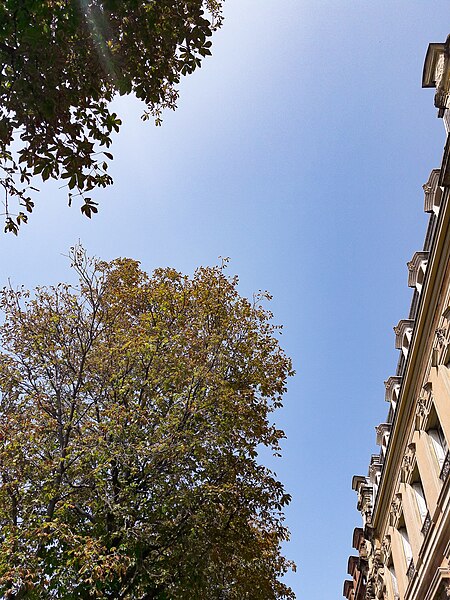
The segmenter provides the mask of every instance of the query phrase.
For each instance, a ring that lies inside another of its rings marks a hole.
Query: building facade
[[[413,290],[410,312],[394,327],[396,349],[400,350],[397,370],[385,382],[387,409],[387,421],[376,426],[376,439],[381,451],[370,458],[367,476],[354,476],[352,485],[357,495],[357,506],[362,516],[362,526],[355,529],[353,535],[354,554],[348,561],[349,578],[344,583],[343,596],[349,600],[450,600],[450,239],[450,35],[446,42],[429,44],[423,74],[423,87],[435,87],[435,104],[447,130],[447,141],[441,167],[433,170],[424,186],[424,209],[430,215],[423,248],[415,253],[408,264],[408,284]]]

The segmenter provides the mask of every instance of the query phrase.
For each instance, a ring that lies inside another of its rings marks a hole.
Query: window
[[[412,561],[412,551],[407,531],[405,526],[401,526],[398,530],[401,537],[404,553],[406,565],[407,569]]]
[[[422,485],[420,481],[415,481],[412,485],[415,497],[418,510],[421,520],[422,524],[424,522],[428,512],[427,506],[425,498],[424,491]]]
[[[428,430],[428,434],[430,437],[435,456],[438,463],[441,469],[443,464],[448,450],[446,441],[441,427],[439,425],[436,427]]]
[[[428,419],[427,432],[432,454],[440,471],[442,470],[448,453],[448,445],[443,431],[434,405],[432,404]]]
[[[389,572],[390,572],[392,588],[393,592],[394,600],[399,600],[400,597],[398,587],[398,583],[393,563],[392,564],[392,561],[388,567]]]

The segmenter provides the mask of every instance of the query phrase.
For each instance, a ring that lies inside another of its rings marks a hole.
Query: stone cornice
[[[427,88],[435,87],[436,91],[434,103],[438,110],[438,116],[443,117],[445,111],[450,105],[450,35],[444,43],[431,43],[428,48],[425,60],[422,81],[422,87]]]
[[[429,252],[425,251],[417,251],[413,256],[411,260],[407,263],[408,269],[408,287],[416,287],[418,280],[418,273],[419,269],[423,264],[427,262],[428,258]]]
[[[440,169],[433,169],[430,174],[428,181],[422,186],[424,191],[424,211],[428,213],[434,211],[435,209],[437,213],[437,208],[439,207],[441,202],[442,190],[439,186],[440,173]]]
[[[363,530],[361,527],[356,527],[353,532],[352,545],[353,548],[359,551],[361,543],[364,539],[364,535]]]
[[[393,393],[396,388],[401,386],[402,380],[402,376],[390,376],[384,383],[386,391],[385,394],[385,401],[391,403],[393,399]]]
[[[410,319],[401,319],[398,323],[394,328],[395,338],[395,349],[402,349],[403,344],[405,335],[407,336],[411,336],[414,325],[414,321]]]
[[[390,434],[391,428],[391,423],[382,423],[375,427],[376,435],[376,444],[380,446],[383,444],[385,434]]]
[[[404,371],[400,398],[394,418],[376,502],[373,511],[373,526],[382,533],[384,527],[382,521],[386,522],[387,517],[397,481],[395,475],[399,473],[406,447],[409,442],[409,434],[414,427],[416,392],[421,388],[425,370],[424,358],[431,353],[430,345],[434,339],[433,326],[443,280],[449,259],[450,251],[450,206],[448,200],[449,193],[446,189],[443,199],[443,203],[438,219],[436,232],[430,254],[424,286],[422,290],[409,351]]]

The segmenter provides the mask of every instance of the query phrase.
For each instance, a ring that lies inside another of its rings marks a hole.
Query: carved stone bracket
[[[378,486],[380,479],[382,470],[382,466],[383,466],[381,457],[378,453],[371,456],[371,461],[370,461],[368,474],[371,482],[374,486]]]
[[[419,251],[414,254],[411,260],[407,263],[408,269],[408,287],[417,287],[419,292],[423,283],[423,279],[425,272],[429,255],[428,251]]]
[[[384,600],[386,596],[386,588],[384,578],[384,567],[382,559],[382,554],[380,549],[378,549],[373,552],[369,565],[367,580],[366,595],[366,600]]]
[[[450,35],[444,43],[433,43],[429,45],[425,61],[422,82],[422,87],[434,87],[436,90],[434,102],[438,110],[438,116],[442,118],[446,110],[450,105]]]
[[[431,394],[430,393],[428,398],[424,395],[420,396],[417,402],[416,406],[415,429],[418,431],[425,429],[427,419],[429,412]]]
[[[371,525],[372,521],[373,497],[373,486],[367,477],[357,476],[353,476],[352,486],[358,495],[357,508],[361,513],[363,520],[363,528]]]
[[[424,202],[424,211],[429,213],[430,212],[438,212],[441,203],[442,193],[442,189],[438,186],[440,175],[440,169],[435,169],[431,171],[428,181],[423,185],[425,197]]]
[[[399,518],[402,513],[402,505],[401,494],[397,493],[394,497],[391,503],[390,512],[390,525],[396,527]]]
[[[405,356],[410,343],[411,338],[414,325],[414,320],[410,319],[402,319],[394,328],[394,332],[396,337],[395,344],[396,349],[404,350]]]
[[[401,472],[402,480],[404,483],[408,481],[408,479],[412,472],[414,468],[415,462],[415,443],[410,443],[407,447],[402,461]]]
[[[381,446],[386,437],[390,436],[391,427],[391,423],[382,423],[375,427],[376,435],[376,440],[377,444]]]
[[[437,366],[442,363],[443,353],[444,355],[443,349],[447,347],[448,343],[447,336],[447,329],[440,327],[435,330],[435,340],[432,353],[432,366]]]
[[[437,328],[435,331],[437,344],[441,347],[446,343],[446,333],[447,333],[446,329],[442,328]]]
[[[381,545],[382,557],[384,563],[387,563],[391,552],[391,536],[387,534],[384,538]]]

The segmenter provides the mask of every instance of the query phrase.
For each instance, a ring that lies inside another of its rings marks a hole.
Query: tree
[[[113,158],[109,151],[112,133],[119,131],[121,120],[108,106],[115,94],[134,94],[148,106],[142,118],[155,117],[157,125],[161,123],[161,113],[164,108],[175,109],[178,95],[177,86],[182,75],[191,73],[200,66],[202,58],[211,54],[211,35],[221,24],[221,0],[4,0],[0,5],[0,183],[4,191],[5,231],[17,232],[21,223],[26,221],[34,205],[30,192],[38,190],[33,186],[33,177],[62,179],[67,183],[69,206],[74,196],[82,198],[81,210],[88,217],[97,212],[96,203],[87,195],[96,188],[109,186],[113,182],[108,172],[108,161]]]
[[[259,600],[292,599],[295,595],[279,578],[293,565],[281,555],[280,545],[288,536],[281,512],[291,499],[271,471],[258,463],[258,448],[267,447],[277,454],[283,433],[270,421],[270,413],[279,406],[292,365],[278,344],[271,314],[261,306],[262,294],[251,303],[237,293],[237,279],[225,277],[223,267],[199,268],[191,278],[171,269],[157,269],[150,278],[133,259],[119,259],[109,263],[87,258],[80,248],[71,251],[72,264],[79,276],[79,284],[37,289],[33,295],[24,290],[3,289],[0,303],[6,318],[1,326],[0,395],[0,592],[3,598],[92,598],[178,600]]]

